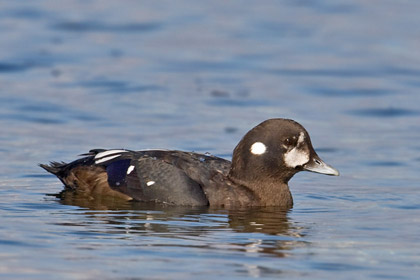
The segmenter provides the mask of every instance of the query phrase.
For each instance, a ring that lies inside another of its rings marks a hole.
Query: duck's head
[[[327,164],[318,156],[313,147],[308,133],[303,126],[293,120],[276,118],[267,120],[261,123],[248,132],[242,139],[236,147],[233,153],[232,164],[229,176],[242,181],[251,181],[256,182],[266,180],[280,180],[287,183],[293,175],[300,171],[309,171],[329,175],[339,176],[338,170]]]

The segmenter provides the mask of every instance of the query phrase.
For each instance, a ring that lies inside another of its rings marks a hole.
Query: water
[[[298,279],[417,279],[420,272],[420,200],[419,193],[420,135],[419,24],[420,3],[416,1],[347,1],[211,1],[207,2],[187,1],[91,1],[4,1],[0,3],[0,126],[0,278],[5,279],[207,279],[277,278]],[[261,121],[273,117],[294,118],[307,128],[320,157],[340,170],[342,176],[335,178],[308,173],[297,174],[290,183],[295,202],[294,208],[287,213],[275,208],[241,210],[164,207],[71,199],[61,201],[54,196],[63,188],[59,181],[39,168],[36,164],[56,160],[69,161],[92,148],[167,148],[209,153],[227,158],[246,131]]]

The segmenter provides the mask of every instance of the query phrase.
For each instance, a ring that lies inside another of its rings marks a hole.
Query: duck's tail
[[[64,162],[50,162],[50,164],[40,164],[38,165],[47,171],[47,172],[51,173],[60,178],[64,177],[63,176],[63,172],[66,168],[68,164]]]
[[[87,165],[92,165],[93,155],[94,155],[92,151],[90,151],[89,154],[83,154],[88,156],[74,161],[69,163],[52,161],[48,164],[39,164],[39,166],[46,170],[48,172],[56,176],[61,180],[67,177],[73,168],[80,166]]]

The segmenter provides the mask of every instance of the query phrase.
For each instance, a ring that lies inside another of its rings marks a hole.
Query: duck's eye
[[[292,138],[288,138],[284,140],[284,144],[287,146],[291,146],[295,145],[296,140]]]
[[[288,137],[290,138],[286,138],[283,142],[285,146],[291,147],[296,146],[297,142],[297,141],[296,137]]]

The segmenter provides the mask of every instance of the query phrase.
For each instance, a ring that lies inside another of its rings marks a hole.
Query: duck
[[[337,177],[340,171],[322,161],[313,148],[309,134],[302,125],[292,119],[274,118],[263,121],[246,133],[234,149],[231,161],[211,155],[176,150],[150,149],[137,151],[125,149],[92,149],[80,158],[69,163],[52,161],[48,164],[39,164],[42,168],[56,176],[64,185],[64,191],[77,192],[91,198],[103,196],[142,202],[184,206],[243,207],[278,206],[292,209],[293,199],[288,184],[289,180],[299,171],[308,171]]]

